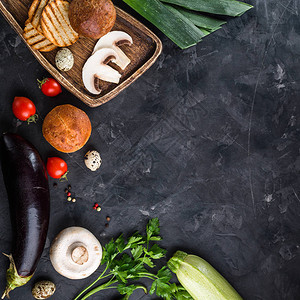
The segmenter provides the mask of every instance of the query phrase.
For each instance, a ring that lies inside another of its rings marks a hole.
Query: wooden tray
[[[91,54],[96,41],[88,38],[82,38],[69,48],[74,53],[74,66],[70,71],[66,72],[60,71],[56,69],[54,60],[55,55],[59,48],[48,53],[44,53],[34,50],[30,47],[22,36],[24,24],[28,17],[28,10],[31,4],[32,0],[0,0],[0,11],[15,30],[27,45],[33,54],[45,69],[60,82],[63,86],[89,106],[94,107],[101,105],[110,100],[128,86],[140,76],[153,64],[160,54],[162,49],[162,44],[159,38],[146,27],[134,18],[122,10],[117,7],[117,19],[113,30],[123,30],[132,36],[134,43],[132,46],[121,46],[122,50],[126,53],[131,60],[130,65],[123,71],[115,65],[114,66],[122,75],[119,85],[102,81],[100,83],[102,91],[100,95],[92,95],[84,88],[81,76],[82,68],[86,60]]]

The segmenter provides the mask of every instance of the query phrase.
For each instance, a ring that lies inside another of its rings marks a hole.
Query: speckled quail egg
[[[43,280],[36,283],[32,289],[32,294],[35,299],[46,299],[52,296],[54,293],[56,289],[55,284],[52,282],[47,280]]]
[[[91,150],[86,153],[84,159],[85,159],[85,163],[86,167],[90,169],[91,171],[95,171],[100,168],[102,161],[102,160],[99,153],[95,150]]]
[[[74,61],[74,57],[71,51],[67,48],[61,48],[56,54],[55,59],[55,63],[58,69],[62,71],[68,71],[73,67]]]

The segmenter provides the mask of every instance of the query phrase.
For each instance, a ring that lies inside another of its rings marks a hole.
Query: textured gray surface
[[[300,162],[300,107],[299,103],[300,85],[300,1],[257,0],[251,2],[256,7],[241,18],[231,20],[223,29],[208,37],[196,47],[181,51],[156,30],[164,44],[164,50],[157,63],[135,83],[113,100],[98,108],[90,109],[65,90],[61,95],[53,99],[43,96],[36,85],[36,79],[47,74],[1,16],[0,21],[0,71],[1,81],[0,130],[17,132],[32,141],[45,159],[49,155],[59,155],[67,161],[70,172],[69,179],[77,198],[76,204],[67,203],[64,198],[65,183],[53,188],[54,180],[50,180],[52,203],[51,221],[46,248],[33,281],[12,293],[12,299],[25,300],[30,299],[30,289],[34,281],[40,278],[51,278],[57,285],[56,300],[69,300],[97,274],[86,280],[74,281],[63,278],[52,269],[48,254],[50,243],[59,231],[69,225],[83,226],[89,229],[104,243],[121,232],[129,233],[137,229],[142,230],[150,217],[159,217],[162,226],[163,246],[168,249],[169,256],[178,248],[201,256],[210,262],[229,280],[245,299],[270,300],[298,300],[300,292],[300,182],[299,178]],[[82,150],[70,155],[58,153],[43,139],[41,132],[41,120],[35,125],[20,124],[12,115],[11,104],[15,95],[23,95],[33,99],[42,118],[56,105],[70,103],[84,109],[91,119],[93,130],[90,140]],[[11,245],[11,227],[8,216],[8,203],[2,180],[0,176],[0,251],[9,253]],[[83,154],[94,147],[101,153],[103,164],[98,172],[92,173],[84,167]],[[7,259],[1,255],[0,290],[4,289]],[[93,212],[91,205],[98,201],[102,207],[102,213]],[[115,294],[110,292],[90,298],[114,298]],[[131,299],[150,299],[137,292]],[[105,229],[106,215],[111,216],[110,226]]]

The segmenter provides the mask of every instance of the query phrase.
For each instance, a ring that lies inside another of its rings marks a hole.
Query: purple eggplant
[[[10,262],[10,266],[7,272],[7,282],[6,289],[2,297],[8,296],[9,292],[16,288],[25,284],[31,279],[36,268],[43,251],[46,239],[49,221],[50,203],[48,180],[45,166],[38,152],[27,140],[16,134],[8,133],[3,135],[1,151],[2,172],[8,196],[12,223],[14,235],[14,242],[11,255],[8,255]]]

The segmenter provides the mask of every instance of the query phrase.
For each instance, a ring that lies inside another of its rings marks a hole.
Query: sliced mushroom
[[[110,82],[115,83],[119,83],[121,75],[119,72],[107,65],[112,59],[117,59],[118,55],[113,49],[109,48],[104,48],[97,51],[91,56],[88,59],[85,63],[83,67],[82,73],[82,77],[84,85],[89,92],[93,94],[101,94],[101,89],[97,86],[97,82],[95,79],[99,79]]]
[[[97,270],[101,262],[102,256],[102,248],[98,240],[91,232],[84,228],[80,227],[69,227],[60,232],[54,241],[50,249],[50,260],[55,270],[62,275],[71,279],[80,279],[88,277]]]
[[[116,64],[123,70],[124,70],[131,61],[126,55],[119,47],[119,46],[124,45],[132,45],[133,41],[130,35],[122,31],[111,31],[99,39],[94,48],[93,54],[94,53],[100,49],[107,48],[111,48],[116,51],[118,55],[117,59],[113,60],[111,61]]]

